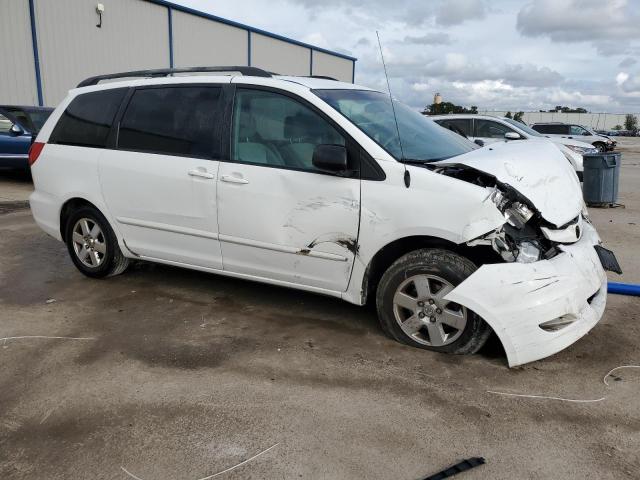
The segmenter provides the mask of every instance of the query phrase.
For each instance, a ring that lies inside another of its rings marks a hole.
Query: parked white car
[[[551,139],[563,139],[576,140],[590,144],[600,152],[611,151],[615,149],[617,142],[605,135],[599,134],[588,128],[582,125],[572,124],[568,124],[560,122],[544,122],[542,123],[535,123],[531,125],[532,129]]]
[[[590,144],[571,139],[559,137],[546,137],[524,124],[515,120],[504,117],[495,117],[486,115],[468,114],[455,114],[451,115],[441,115],[429,117],[442,126],[461,134],[471,140],[483,145],[489,144],[500,141],[527,140],[547,140],[555,143],[574,168],[581,182],[583,175],[583,155],[599,151]]]
[[[503,142],[481,149],[400,103],[395,104],[397,128],[388,95],[359,86],[324,79],[278,76],[250,67],[225,67],[218,75],[161,77],[176,70],[148,71],[148,78],[98,84],[100,80],[137,75],[120,74],[87,79],[58,106],[38,136],[29,156],[36,191],[29,197],[34,218],[43,231],[64,242],[76,267],[88,277],[105,277],[123,272],[131,260],[147,260],[329,295],[360,305],[375,301],[382,329],[391,337],[414,347],[461,354],[477,352],[493,330],[502,342],[511,367],[543,358],[570,345],[596,325],[605,309],[607,282],[603,266],[616,261],[612,253],[600,246],[601,241],[587,217],[578,181],[559,151],[550,142]]]

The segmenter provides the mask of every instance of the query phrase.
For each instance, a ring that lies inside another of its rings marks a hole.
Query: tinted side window
[[[513,132],[513,130],[505,125],[494,121],[481,119],[475,119],[476,129],[476,137],[493,138],[504,138],[505,133],[509,132]]]
[[[76,97],[69,105],[59,120],[48,142],[53,143],[89,147],[102,148],[106,146],[107,137],[112,123],[127,89],[112,89],[102,91],[83,94]]]
[[[1,114],[0,115],[0,135],[8,135],[13,124],[13,122],[5,116]]]
[[[467,137],[472,136],[471,119],[449,119],[447,120],[440,120],[436,121],[444,127],[455,132],[455,133],[462,134]]]
[[[569,126],[567,125],[557,124],[559,125],[549,125],[549,132],[547,133],[554,134],[559,134],[563,135],[569,133]]]
[[[198,86],[189,87],[181,86],[176,87],[139,89],[135,91],[120,123],[118,142],[118,149],[174,155],[210,158],[219,154],[214,141],[214,125],[221,89],[220,87]]]
[[[583,127],[576,125],[571,125],[570,128],[570,134],[573,135],[588,135],[589,133]]]
[[[308,107],[287,96],[266,91],[238,89],[234,104],[232,147],[232,159],[239,162],[272,165],[314,171],[319,171],[312,163],[314,149],[318,144],[345,145],[345,138],[324,119]]]
[[[548,125],[545,125],[542,124],[538,125],[534,125],[530,128],[532,128],[536,131],[543,134],[547,134],[551,133]]]

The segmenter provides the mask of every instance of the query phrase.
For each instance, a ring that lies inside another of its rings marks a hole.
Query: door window
[[[203,158],[210,158],[219,156],[218,142],[214,140],[214,128],[221,89],[217,87],[202,86],[184,87],[175,87],[139,89],[135,91],[120,123],[117,148],[126,150]]]
[[[318,114],[299,102],[287,96],[267,91],[243,89],[237,89],[234,105],[232,144],[232,160],[245,163],[260,164],[310,171],[322,171],[313,166],[312,160],[315,147],[321,144],[340,145],[345,147],[345,139],[340,133]]]
[[[60,144],[99,148],[105,148],[111,125],[127,90],[120,87],[120,89],[111,89],[78,95],[69,105],[59,120],[48,142]]]
[[[12,124],[13,125],[12,121],[5,116],[1,114],[0,115],[0,135],[9,135]]]
[[[466,137],[472,136],[471,119],[448,119],[446,120],[437,120],[436,122],[442,126],[454,132],[462,135]]]
[[[513,132],[515,131],[508,127],[507,126],[492,120],[477,119],[475,120],[476,130],[476,136],[483,138],[504,138],[504,135],[509,132]]]
[[[570,134],[573,135],[582,135],[589,134],[587,130],[580,126],[576,125],[571,125],[570,128]]]

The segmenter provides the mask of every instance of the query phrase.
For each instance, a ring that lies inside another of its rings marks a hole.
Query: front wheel
[[[382,328],[391,338],[406,344],[420,348],[455,354],[470,354],[476,352],[485,344],[492,330],[478,315],[461,305],[445,300],[444,297],[476,270],[476,266],[468,259],[452,252],[440,249],[422,249],[408,253],[392,264],[383,276],[377,290],[376,300],[378,315]]]
[[[603,153],[606,152],[606,145],[603,143],[597,142],[599,143],[595,143],[594,146],[598,151],[599,152]]]
[[[90,277],[99,278],[121,274],[129,264],[129,259],[124,256],[119,248],[116,236],[104,216],[96,208],[85,206],[74,211],[68,216],[65,233],[65,239],[70,256],[76,267],[84,274]]]

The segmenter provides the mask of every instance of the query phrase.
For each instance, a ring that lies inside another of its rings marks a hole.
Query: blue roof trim
[[[237,22],[220,17],[164,0],[144,0],[146,1],[155,4],[201,17],[239,28],[243,29],[275,39],[331,55],[355,62],[357,61],[357,58],[341,53],[325,49],[302,42],[280,35],[269,32]]]

